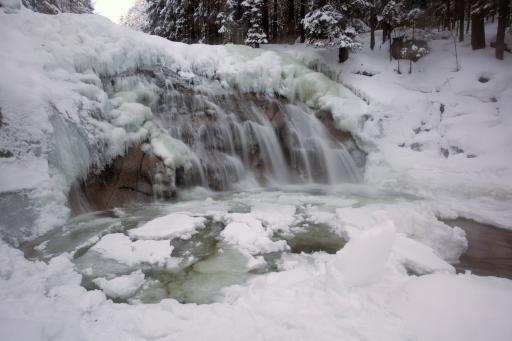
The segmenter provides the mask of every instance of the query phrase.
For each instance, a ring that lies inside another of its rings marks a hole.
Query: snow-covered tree
[[[39,12],[47,14],[56,14],[65,12],[70,13],[92,13],[93,7],[91,0],[22,0],[23,5],[28,8],[36,12]]]
[[[244,8],[243,18],[249,22],[249,28],[245,39],[245,43],[250,46],[257,48],[262,44],[268,43],[267,36],[263,30],[261,23],[262,23],[262,13],[261,9],[263,2],[262,0],[245,0],[242,4]]]
[[[227,0],[223,10],[220,11],[217,16],[217,22],[220,27],[218,33],[222,35],[224,43],[231,42],[233,41],[233,32],[235,28],[238,24],[235,18],[236,4],[234,0]]]
[[[355,39],[357,34],[354,28],[347,24],[347,18],[339,11],[331,5],[325,5],[317,9],[307,13],[302,23],[306,32],[306,42],[310,45],[317,47],[335,47],[340,49],[340,62],[344,61],[348,56],[348,50],[360,47],[360,43]]]
[[[126,15],[122,16],[120,21],[123,25],[131,28],[137,30],[142,30],[145,24],[146,20],[146,12],[147,4],[146,0],[136,0],[132,7],[129,10]]]
[[[391,30],[400,26],[404,24],[406,20],[406,13],[404,9],[403,2],[399,1],[390,0],[384,7],[380,15],[380,21],[381,21],[389,26]]]

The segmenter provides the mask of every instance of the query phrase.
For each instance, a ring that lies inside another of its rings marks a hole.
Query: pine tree
[[[36,12],[39,12],[47,14],[70,13],[76,13],[80,14],[93,12],[93,6],[91,0],[47,0],[43,1],[37,0],[22,0],[23,5],[28,8]]]
[[[348,57],[348,50],[360,47],[360,43],[355,40],[357,33],[353,27],[348,24],[348,18],[331,5],[325,5],[308,13],[302,21],[306,34],[306,42],[310,45],[317,47],[335,47],[339,48],[339,62],[345,61]]]
[[[262,19],[262,14],[261,10],[262,6],[262,0],[245,0],[242,4],[244,7],[244,11],[243,18],[249,22],[249,27],[248,31],[246,35],[245,43],[250,46],[257,48],[262,44],[268,43],[266,34],[263,30],[261,25]]]

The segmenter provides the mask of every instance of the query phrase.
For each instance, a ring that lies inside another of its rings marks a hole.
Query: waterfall
[[[158,108],[154,109],[155,121],[170,135],[188,145],[194,155],[191,162],[185,168],[177,170],[176,181],[178,186],[204,186],[219,190],[232,188],[233,184],[248,179],[254,179],[263,185],[277,185],[303,183],[316,183],[333,184],[343,182],[358,182],[360,172],[343,142],[334,137],[310,109],[304,106],[289,103],[283,99],[260,95],[239,93],[208,94],[180,89],[169,89],[160,102]]]

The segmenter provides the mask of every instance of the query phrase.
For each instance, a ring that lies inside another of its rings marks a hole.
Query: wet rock
[[[374,76],[374,74],[370,72],[364,70],[362,71],[358,71],[354,73],[360,75],[361,75],[365,76],[370,77]]]
[[[152,154],[143,151],[139,145],[130,147],[125,155],[118,157],[108,166],[99,172],[90,174],[85,180],[74,184],[69,194],[69,205],[74,215],[92,210],[104,210],[136,203],[147,203],[159,199],[170,199],[173,195],[173,178],[161,160]]]
[[[464,153],[464,150],[461,148],[457,146],[451,146],[449,147],[452,154],[457,154]]]
[[[486,77],[482,76],[481,75],[478,79],[479,82],[481,83],[485,83],[489,82],[490,79]]]
[[[422,151],[423,149],[423,147],[421,143],[415,142],[410,145],[410,148],[415,151]]]
[[[441,148],[440,151],[441,149],[441,154],[446,158],[448,158],[449,154],[449,150],[445,148]]]

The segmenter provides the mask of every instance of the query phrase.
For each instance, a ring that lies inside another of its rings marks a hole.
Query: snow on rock
[[[199,229],[204,228],[206,220],[204,217],[194,217],[184,213],[173,213],[166,216],[154,219],[139,227],[128,231],[130,237],[140,239],[151,239],[155,240],[164,239],[171,239],[175,238],[188,239]]]
[[[155,264],[165,266],[167,262],[171,260],[171,254],[173,249],[168,240],[143,240],[131,241],[129,237],[121,233],[115,233],[106,235],[89,250],[97,253],[106,258],[112,259],[120,263],[131,266],[143,263]]]
[[[454,273],[455,271],[454,267],[442,259],[429,247],[410,238],[405,237],[403,234],[398,234],[393,247],[394,256],[398,258],[398,262],[405,266],[406,269],[417,275],[421,275],[438,272]]]
[[[139,288],[144,284],[145,276],[140,270],[139,270],[127,275],[113,278],[109,280],[104,278],[97,278],[92,281],[103,290],[108,297],[113,298],[118,298],[125,299],[130,297],[134,295]]]
[[[393,222],[398,232],[402,232],[408,237],[428,246],[434,250],[445,260],[449,262],[456,262],[461,254],[467,248],[467,244],[464,231],[459,228],[452,228],[437,219],[431,207],[427,204],[423,202],[399,202],[385,204],[372,204],[359,207],[346,207],[337,209],[336,213],[340,222],[347,226],[346,230],[349,236],[355,236],[377,223],[382,218],[382,214]]]

